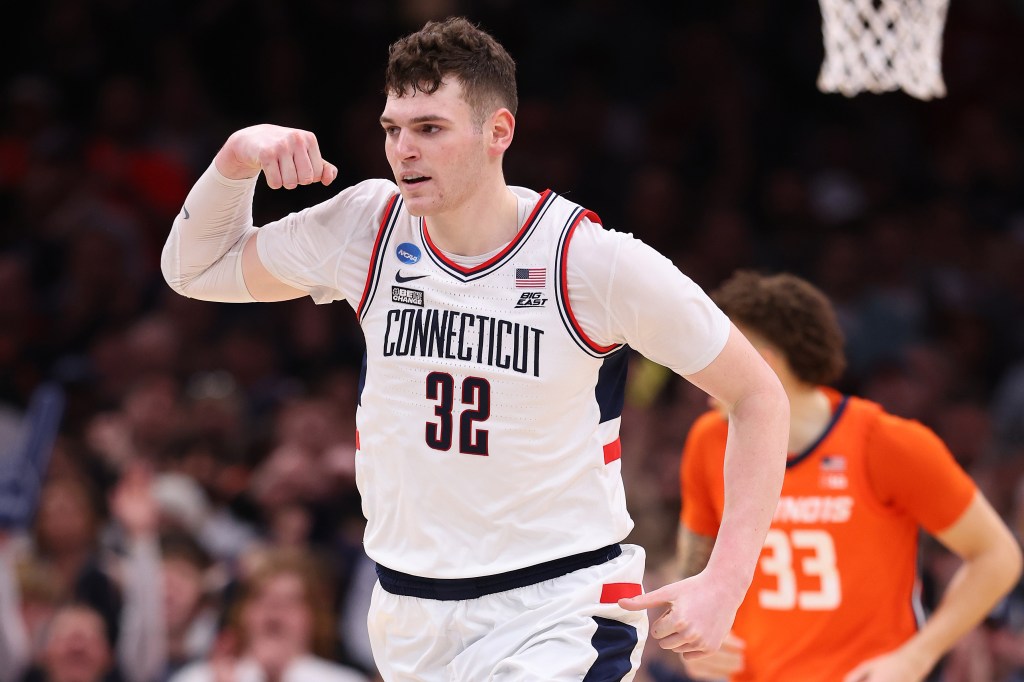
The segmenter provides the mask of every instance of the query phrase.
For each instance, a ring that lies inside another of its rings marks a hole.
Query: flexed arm
[[[322,159],[315,136],[310,132],[264,124],[239,130],[231,135],[216,156],[214,162],[191,190],[180,214],[176,217],[162,253],[161,270],[170,287],[182,295],[203,300],[227,302],[278,301],[301,297],[307,294],[280,281],[263,266],[256,249],[257,229],[253,226],[252,201],[257,176],[263,171],[269,187],[289,189],[318,182],[328,185],[337,177],[337,168]]]

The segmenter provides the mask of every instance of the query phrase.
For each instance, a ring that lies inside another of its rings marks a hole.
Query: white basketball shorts
[[[621,545],[621,552],[609,560],[531,584],[472,598],[426,598],[388,592],[378,580],[372,595],[368,623],[374,658],[385,682],[514,682],[525,681],[566,682],[615,682],[632,680],[639,665],[648,629],[647,613],[626,611],[617,605],[618,599],[640,594],[645,564],[645,551],[636,545]],[[474,581],[427,581],[446,584],[470,583]]]

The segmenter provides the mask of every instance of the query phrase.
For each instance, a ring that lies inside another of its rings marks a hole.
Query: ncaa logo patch
[[[418,246],[408,242],[400,243],[396,248],[396,254],[399,260],[407,264],[416,264],[420,259],[422,254]]]

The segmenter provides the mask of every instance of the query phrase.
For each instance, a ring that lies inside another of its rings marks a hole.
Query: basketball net
[[[822,14],[825,54],[818,80],[818,88],[824,92],[838,92],[851,97],[863,91],[882,93],[902,88],[908,94],[924,101],[947,94],[941,71],[942,37],[949,0],[819,0]]]

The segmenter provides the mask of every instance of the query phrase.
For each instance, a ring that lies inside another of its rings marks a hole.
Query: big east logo
[[[532,307],[537,307],[542,306],[546,303],[547,299],[542,297],[542,292],[523,292],[515,307],[517,308]]]

